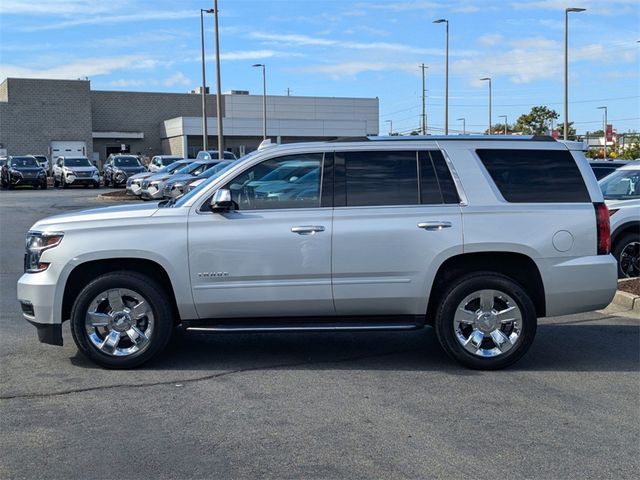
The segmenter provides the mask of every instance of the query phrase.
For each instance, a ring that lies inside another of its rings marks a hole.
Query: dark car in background
[[[4,166],[0,170],[0,185],[4,188],[12,189],[16,186],[26,185],[30,185],[35,188],[39,187],[43,189],[47,189],[47,180],[45,171],[33,156],[15,156],[9,158]]]
[[[607,176],[615,171],[619,168],[623,166],[628,164],[628,161],[620,160],[614,160],[610,161],[604,160],[589,161],[589,163],[595,175],[597,180],[599,180]]]
[[[109,157],[103,168],[103,172],[104,184],[106,187],[111,186],[117,187],[126,185],[127,180],[130,176],[147,171],[136,155],[114,155]]]

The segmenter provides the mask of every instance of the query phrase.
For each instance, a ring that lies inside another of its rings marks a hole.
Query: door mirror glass
[[[226,189],[219,189],[214,195],[210,203],[211,210],[214,212],[220,212],[232,210],[233,204],[231,197],[231,193],[230,190]]]

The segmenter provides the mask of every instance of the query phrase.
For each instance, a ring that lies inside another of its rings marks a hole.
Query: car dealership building
[[[46,154],[50,159],[62,155],[85,155],[93,160],[104,161],[110,153],[127,152],[146,155],[171,154],[192,157],[202,148],[202,106],[200,93],[158,93],[91,90],[89,80],[58,80],[9,78],[0,83],[0,153],[11,155],[28,154]],[[267,100],[267,137],[283,143],[331,139],[347,136],[377,135],[379,127],[379,102],[377,98],[336,98],[268,95]],[[256,149],[263,138],[263,96],[234,91],[222,96],[222,116],[225,148],[239,155]],[[207,95],[209,149],[215,149],[217,145],[216,95]]]

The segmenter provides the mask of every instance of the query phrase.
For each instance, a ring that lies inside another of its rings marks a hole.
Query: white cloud
[[[496,45],[502,42],[503,40],[503,36],[499,34],[486,34],[479,37],[478,40],[479,43],[486,46],[491,46]]]
[[[343,77],[355,77],[358,73],[383,71],[387,72],[392,71],[403,71],[414,74],[417,68],[415,63],[398,63],[376,62],[352,61],[354,62],[347,62],[331,64],[314,65],[293,69],[296,71],[306,73],[319,73],[327,75],[333,79],[339,79]]]
[[[105,16],[107,15],[100,15],[48,23],[39,25],[25,27],[21,30],[29,32],[58,29],[88,25],[96,25],[105,26],[103,25],[121,24],[134,22],[138,23],[147,21],[168,20],[173,20],[195,17],[199,14],[192,10],[179,10],[175,11],[154,11],[138,12],[133,14]]]
[[[178,72],[173,75],[165,79],[162,83],[166,86],[174,86],[179,85],[188,86],[192,84],[192,81],[181,72]]]
[[[144,80],[138,79],[117,79],[119,80],[112,81],[108,83],[109,86],[118,87],[140,87],[145,85],[148,83]]]
[[[138,55],[130,55],[128,56],[100,57],[94,57],[83,59],[79,59],[69,63],[50,67],[35,68],[26,66],[11,64],[6,64],[0,65],[0,79],[9,77],[28,78],[65,79],[74,79],[86,77],[91,77],[110,74],[116,71],[134,69],[150,69],[162,64],[162,63],[154,59]]]
[[[630,12],[637,12],[638,0],[608,0],[604,2],[597,0],[534,0],[525,2],[524,1],[511,3],[510,5],[513,9],[520,10],[564,10],[565,8],[574,7],[586,8],[588,13],[603,15],[621,15]]]
[[[0,13],[7,14],[14,14],[38,16],[39,15],[55,15],[60,16],[82,14],[93,14],[109,12],[126,4],[120,0],[112,0],[108,2],[103,2],[92,0],[49,0],[45,1],[21,0],[3,0],[0,3]]]

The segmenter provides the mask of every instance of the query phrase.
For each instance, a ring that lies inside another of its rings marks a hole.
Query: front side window
[[[506,201],[516,203],[537,203],[590,202],[590,198],[581,174],[570,152],[565,150],[526,150],[504,149],[480,149],[476,152],[497,187]]]
[[[232,201],[237,210],[248,210],[302,208],[315,208],[320,206],[320,189],[323,154],[319,153],[309,154],[292,155],[270,159],[254,166],[236,177],[226,186],[231,192]]]

